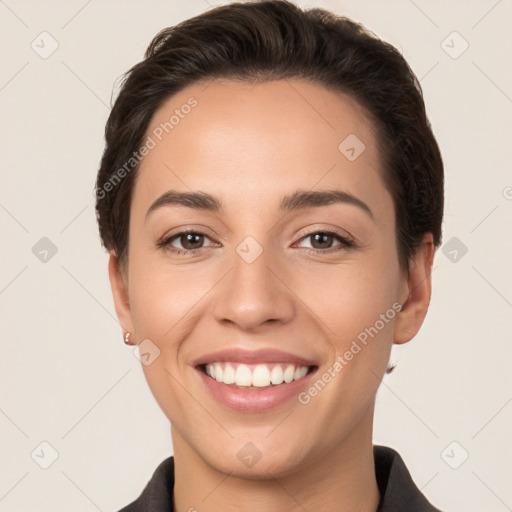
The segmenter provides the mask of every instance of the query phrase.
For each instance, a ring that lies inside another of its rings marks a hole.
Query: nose
[[[276,323],[286,323],[292,320],[296,310],[293,291],[286,285],[287,279],[284,271],[277,263],[270,250],[265,250],[252,262],[247,261],[236,252],[233,261],[233,268],[217,287],[216,300],[214,308],[214,316],[218,322],[234,324],[244,331],[255,331],[264,329],[267,324],[275,327]]]

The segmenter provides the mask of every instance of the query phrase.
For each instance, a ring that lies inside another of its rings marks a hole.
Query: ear
[[[110,253],[108,266],[109,278],[111,286],[116,313],[123,330],[131,332],[134,336],[134,331],[129,300],[128,285],[128,280],[121,270],[118,259],[113,250]]]
[[[434,254],[436,249],[433,242],[433,237],[431,233],[425,234],[419,247],[413,258],[410,261],[410,269],[408,275],[405,276],[401,291],[400,303],[402,304],[402,308],[396,317],[394,336],[394,344],[402,344],[408,342],[417,334],[424,320],[428,310],[431,296],[431,274]]]

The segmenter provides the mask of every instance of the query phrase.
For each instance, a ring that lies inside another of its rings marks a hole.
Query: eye
[[[354,241],[345,236],[343,236],[335,232],[329,231],[316,231],[318,232],[311,233],[301,238],[303,240],[311,239],[313,247],[311,248],[305,248],[318,253],[334,252],[355,246]],[[333,241],[339,241],[338,245],[333,247]]]
[[[206,247],[201,247],[205,240],[210,238],[205,234],[198,231],[186,230],[165,238],[156,244],[159,248],[164,248],[176,254],[187,254],[198,253],[202,249],[206,249]],[[179,243],[182,247],[174,247],[174,243]]]
[[[211,240],[206,234],[199,231],[191,230],[185,230],[166,237],[156,244],[159,247],[178,255],[188,255],[197,254],[215,245],[203,246],[205,240]],[[303,236],[300,240],[312,239],[313,248],[303,247],[309,251],[317,253],[328,253],[340,251],[348,248],[356,246],[355,242],[347,237],[331,231],[318,231]],[[338,245],[332,245],[338,240]],[[178,244],[182,247],[177,247],[173,244]]]

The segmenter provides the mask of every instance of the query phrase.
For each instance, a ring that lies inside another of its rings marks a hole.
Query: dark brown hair
[[[304,10],[286,0],[267,0],[256,2],[235,3],[215,8],[158,33],[148,47],[144,59],[126,73],[105,128],[106,144],[96,182],[96,211],[102,243],[107,250],[114,250],[122,265],[126,262],[131,198],[139,162],[132,157],[142,144],[146,131],[154,113],[168,98],[192,83],[220,78],[248,81],[266,81],[289,78],[304,79],[332,90],[347,93],[358,101],[376,127],[385,183],[393,198],[395,208],[397,248],[401,267],[408,270],[409,262],[425,233],[432,233],[436,248],[441,242],[441,226],[443,214],[444,179],[442,158],[425,111],[421,87],[418,80],[398,50],[380,39],[359,24],[319,8]]]

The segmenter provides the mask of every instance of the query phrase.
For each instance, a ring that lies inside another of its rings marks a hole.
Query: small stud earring
[[[130,339],[131,333],[129,332],[127,332],[124,337],[124,343],[128,345],[131,345]]]

